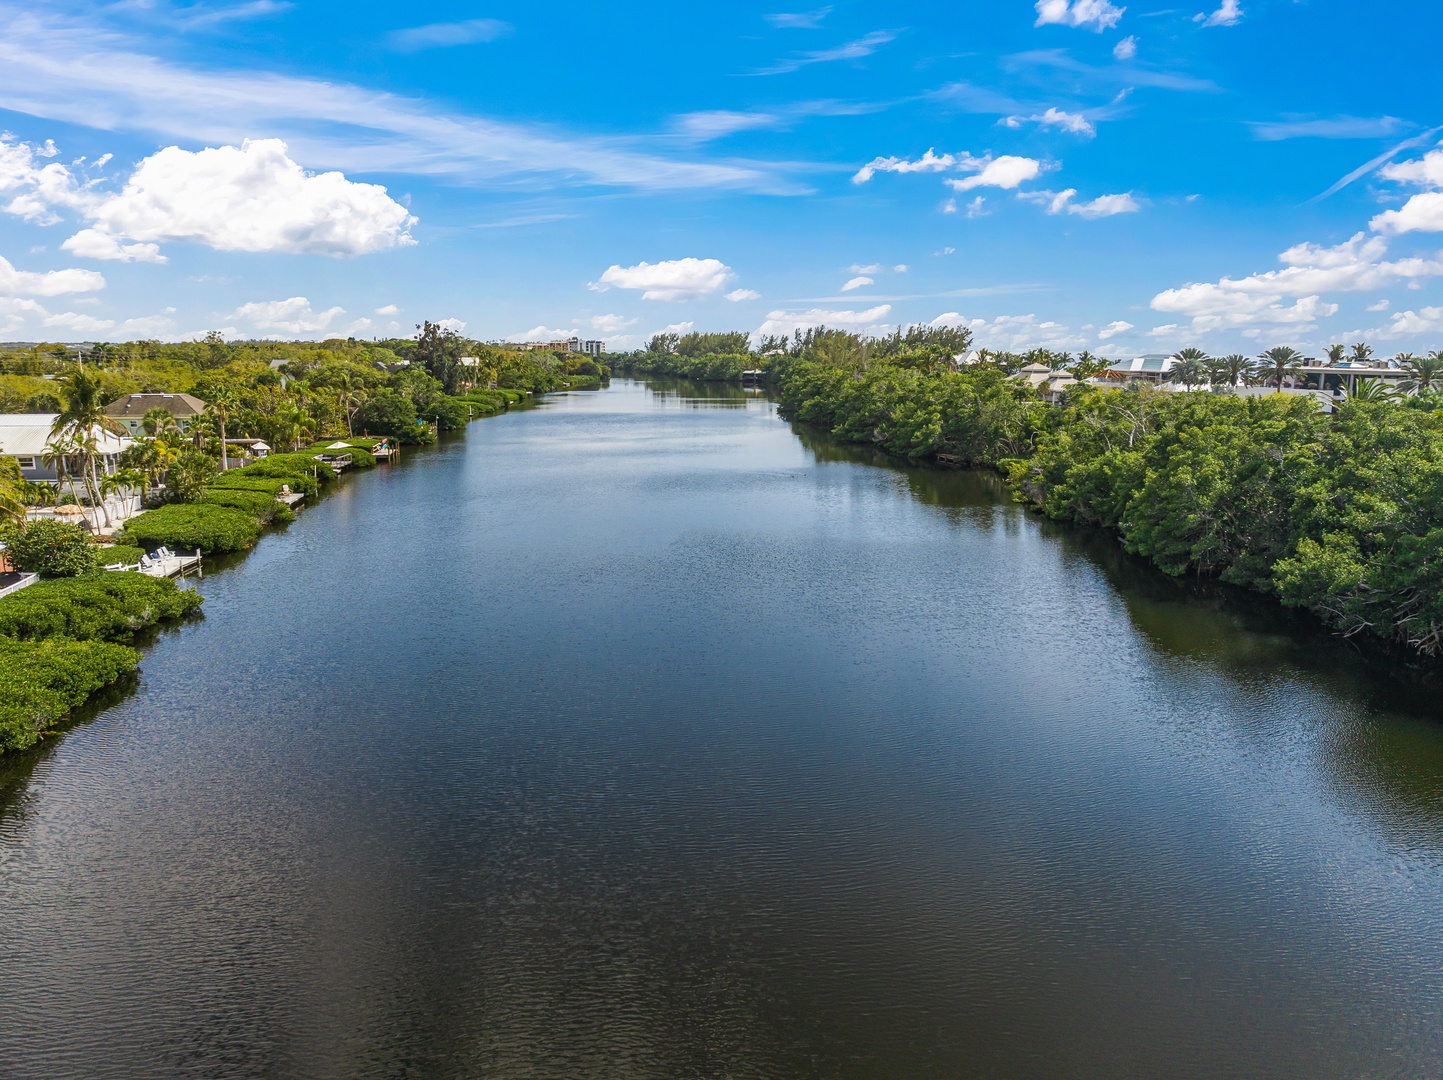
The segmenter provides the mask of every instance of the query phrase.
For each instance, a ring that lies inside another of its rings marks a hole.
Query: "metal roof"
[[[57,414],[0,414],[0,455],[9,456],[39,457],[44,456],[52,440],[51,429],[57,418]],[[132,440],[119,437],[109,432],[102,431],[97,433],[99,450],[105,454],[118,453],[131,444]]]

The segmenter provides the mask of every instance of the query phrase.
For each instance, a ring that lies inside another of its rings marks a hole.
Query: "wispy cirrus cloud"
[[[0,83],[0,108],[95,129],[134,132],[192,143],[237,145],[261,131],[284,139],[297,159],[319,168],[432,176],[472,185],[552,182],[654,190],[740,190],[776,194],[800,194],[810,190],[777,164],[679,158],[656,150],[660,141],[593,136],[451,112],[429,102],[356,85],[243,68],[204,70],[148,54],[141,42],[89,24],[0,2],[0,62],[7,75]]]
[[[392,47],[400,51],[411,52],[433,48],[492,42],[512,33],[514,29],[510,24],[500,20],[484,18],[454,22],[430,24],[393,31],[386,37]]]
[[[673,120],[678,133],[699,142],[722,138],[749,130],[787,129],[802,120],[817,117],[833,117],[866,115],[884,111],[892,106],[890,102],[849,102],[834,100],[820,100],[748,111],[712,110],[682,114]]]
[[[750,74],[760,76],[786,74],[814,64],[861,59],[871,55],[897,38],[900,32],[896,30],[879,30],[868,34],[861,38],[833,48],[800,53]]]
[[[1203,92],[1217,92],[1221,89],[1213,81],[1179,73],[1160,70],[1130,61],[1104,66],[1093,65],[1077,59],[1062,49],[1044,49],[1022,52],[1001,58],[1000,63],[1005,70],[1024,73],[1040,70],[1063,71],[1078,77],[1080,81],[1100,86],[1143,86],[1180,91]]]
[[[1360,140],[1391,137],[1415,126],[1410,122],[1391,116],[1368,118],[1343,115],[1335,117],[1286,117],[1282,120],[1249,122],[1248,125],[1255,139],[1262,141],[1281,141],[1302,138],[1315,138],[1335,140]]]
[[[808,29],[815,29],[819,27],[822,21],[832,10],[831,5],[811,11],[805,12],[768,14],[764,16],[765,20],[773,26],[779,28]]]

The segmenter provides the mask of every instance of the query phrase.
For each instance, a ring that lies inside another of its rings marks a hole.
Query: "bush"
[[[332,439],[328,442],[313,447],[303,453],[314,460],[318,456],[324,454],[351,454],[353,468],[373,468],[376,464],[376,459],[366,448],[359,446],[353,446],[348,443],[346,450],[333,450],[327,449],[331,444],[341,440]]]
[[[126,545],[115,545],[99,548],[99,561],[102,566],[120,563],[129,566],[137,564],[142,556],[147,554],[142,548]]]
[[[104,642],[58,640],[35,643],[0,641],[0,752],[30,748],[38,741],[42,733],[88,699],[95,692],[135,670],[141,657],[133,648]],[[38,584],[25,592],[43,587]]]
[[[179,553],[199,550],[204,553],[239,551],[253,544],[262,532],[262,524],[251,514],[227,507],[198,503],[194,504],[172,504],[141,514],[126,523],[121,537],[125,543],[152,549],[167,545]]]
[[[208,489],[199,500],[200,504],[226,507],[246,512],[263,524],[268,524],[277,519],[288,521],[294,517],[289,508],[278,502],[273,494],[262,491],[252,491],[236,489]],[[277,481],[278,486],[283,482]]]
[[[99,567],[98,550],[86,529],[78,525],[51,520],[37,520],[18,526],[8,526],[0,537],[9,548],[11,560],[17,570],[37,573],[47,577],[70,577],[92,573]]]
[[[264,492],[274,497],[279,494],[283,486],[288,486],[292,492],[304,494],[309,498],[315,496],[319,490],[319,486],[315,479],[308,474],[300,476],[266,477],[248,475],[246,470],[238,470],[219,478],[209,486],[208,491],[230,490],[258,492]]]
[[[40,582],[0,600],[0,639],[36,641],[52,637],[80,640],[122,640],[160,621],[186,615],[200,606],[203,598],[196,592],[179,589],[173,581],[134,573],[104,573],[87,577]]]
[[[325,469],[319,469],[314,459],[307,453],[272,454],[261,460],[236,472],[247,477],[275,478],[288,479],[292,477],[311,477],[321,484],[329,483],[335,478],[333,473]]]
[[[383,389],[376,392],[359,410],[354,422],[366,432],[396,437],[406,441],[414,438],[418,420],[415,405],[410,399],[389,389]]]

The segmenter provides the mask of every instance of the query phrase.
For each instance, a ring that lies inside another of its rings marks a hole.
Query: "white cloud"
[[[643,262],[625,269],[616,263],[606,270],[593,288],[602,292],[608,287],[643,290],[643,299],[668,301],[700,298],[716,293],[734,280],[735,276],[730,267],[715,259],[688,258],[651,263]]]
[[[860,274],[864,275],[877,273],[881,272],[883,268],[881,264],[876,263],[866,265],[854,264],[849,267],[849,271],[855,275]]]
[[[906,264],[898,264],[893,267],[894,272],[899,273],[905,273],[909,272],[910,267]]]
[[[1156,295],[1151,305],[1154,310],[1191,316],[1195,332],[1259,324],[1301,323],[1335,314],[1338,305],[1321,303],[1320,293],[1373,291],[1401,281],[1410,282],[1443,275],[1443,262],[1412,258],[1386,261],[1387,244],[1382,238],[1359,233],[1346,242],[1329,248],[1303,242],[1278,256],[1286,268],[1237,279],[1222,278],[1218,283],[1194,283]],[[1282,300],[1298,298],[1292,306],[1283,305]]]
[[[958,206],[955,198],[949,198],[941,205],[940,212],[947,216],[958,213]]]
[[[962,193],[981,187],[995,187],[1011,190],[1037,177],[1042,171],[1041,162],[1030,158],[1008,155],[1004,155],[986,163],[976,175],[961,179],[948,179],[944,182],[955,191]]]
[[[621,315],[615,314],[605,314],[591,317],[589,321],[592,328],[601,332],[615,335],[624,329],[633,325],[640,320],[634,318],[628,319]]]
[[[1443,192],[1427,192],[1411,197],[1401,209],[1387,211],[1374,217],[1369,224],[1374,231],[1390,235],[1396,235],[1412,232],[1443,232]]]
[[[877,172],[905,173],[946,171],[965,162],[981,162],[967,154],[959,155],[947,154],[937,155],[934,148],[929,148],[922,157],[914,161],[893,156],[885,157],[879,156],[859,170],[852,178],[854,184],[861,184],[870,181]]]
[[[0,60],[7,76],[0,83],[0,109],[97,129],[144,133],[147,141],[166,140],[205,145],[236,144],[260,131],[286,140],[296,157],[312,167],[357,172],[440,176],[471,185],[520,176],[537,185],[544,176],[566,184],[599,184],[647,190],[746,190],[796,194],[808,190],[769,164],[687,160],[653,150],[607,136],[576,135],[533,124],[510,123],[446,110],[433,103],[372,88],[247,67],[204,69],[163,60],[146,52],[153,42],[65,19],[52,5],[0,6],[9,16],[0,39]]]
[[[684,321],[678,323],[670,324],[655,333],[660,334],[674,333],[680,335],[691,333],[696,324],[692,321]]]
[[[831,5],[809,12],[768,14],[764,16],[767,22],[778,28],[815,29],[832,9]]]
[[[845,292],[855,290],[855,289],[875,284],[874,279],[868,276],[855,276],[842,285],[840,291]]]
[[[393,303],[374,309],[374,314],[385,316],[393,315],[398,313],[399,309],[397,305]]]
[[[81,258],[135,262],[145,262],[163,264],[168,262],[156,243],[135,243],[123,244],[113,236],[95,229],[87,228],[72,236],[62,243],[61,248]]]
[[[1240,0],[1221,0],[1221,6],[1211,14],[1199,13],[1193,20],[1207,27],[1218,26],[1232,26],[1237,24],[1243,16],[1243,12],[1240,6]]]
[[[41,296],[48,297],[68,294],[93,292],[105,288],[106,282],[102,275],[94,271],[79,269],[69,269],[45,272],[35,272],[18,270],[7,260],[0,256],[0,296]]]
[[[1015,115],[1004,118],[1000,123],[1005,126],[1014,129],[1020,129],[1024,123],[1035,123],[1044,128],[1055,128],[1088,138],[1096,137],[1096,126],[1084,116],[1049,107],[1044,113],[1028,116]]]
[[[820,326],[826,326],[869,329],[879,326],[891,311],[891,305],[883,304],[862,311],[811,309],[799,312],[791,312],[780,310],[770,312],[766,320],[758,330],[759,335],[791,334],[794,330]]]
[[[1038,14],[1036,26],[1053,24],[1091,29],[1098,33],[1117,25],[1126,9],[1115,5],[1106,0],[1037,0],[1035,7]]]
[[[1088,338],[1057,322],[1039,319],[1035,314],[1000,316],[991,320],[979,318],[968,319],[955,312],[947,312],[933,320],[931,325],[971,329],[977,346],[1012,351],[1019,351],[1037,347],[1056,348],[1080,348],[1088,344]]]
[[[1105,341],[1135,329],[1135,325],[1125,321],[1118,320],[1110,323],[1097,332],[1098,339]]]
[[[167,314],[136,317],[125,320],[116,327],[114,337],[118,340],[128,340],[158,338],[172,333],[176,324]]]
[[[1387,326],[1366,331],[1366,335],[1390,339],[1426,334],[1436,334],[1443,333],[1443,307],[1424,307],[1417,311],[1411,310],[1395,313]]]
[[[967,206],[966,215],[968,219],[974,219],[986,216],[990,213],[986,208],[986,200],[984,196],[978,195]]]
[[[1419,159],[1386,165],[1380,171],[1380,175],[1389,180],[1433,188],[1443,188],[1443,150],[1435,150],[1429,152]]]
[[[107,198],[89,212],[99,232],[140,241],[192,241],[226,251],[309,253],[337,256],[358,255],[414,243],[407,229],[417,220],[378,185],[350,181],[339,172],[310,174],[288,156],[285,143],[275,138],[191,152],[172,146],[142,160],[120,194]]]
[[[1137,39],[1134,35],[1120,41],[1114,46],[1113,53],[1114,57],[1120,61],[1129,61],[1136,58],[1138,50]]]
[[[465,330],[467,323],[463,320],[452,318],[445,318],[438,321],[436,325],[445,330],[449,330],[458,334]]]
[[[512,32],[513,28],[510,24],[494,19],[482,18],[449,23],[437,23],[393,31],[387,36],[393,48],[408,52],[432,48],[491,42]]]
[[[1389,310],[1391,306],[1390,301],[1386,299],[1382,299],[1373,304],[1367,306],[1366,310],[1370,312],[1381,312]]]
[[[805,66],[836,61],[860,59],[871,55],[879,48],[896,39],[896,32],[883,30],[870,33],[861,38],[834,48],[803,53],[781,61],[769,68],[755,72],[756,75],[773,75],[791,73]]]
[[[539,325],[522,334],[509,336],[506,340],[516,342],[545,342],[565,340],[579,335],[578,329],[551,329],[543,325]],[[458,329],[464,329],[465,324],[460,322]]]
[[[325,331],[339,317],[345,314],[344,309],[337,306],[320,312],[314,311],[307,297],[299,296],[283,300],[246,303],[231,313],[228,318],[247,322],[261,332],[274,332],[298,337]]]
[[[739,288],[725,294],[724,299],[733,302],[740,302],[761,299],[761,294],[755,290]]]
[[[1101,196],[1088,202],[1075,203],[1076,189],[1068,189],[1061,192],[1042,191],[1019,193],[1018,198],[1045,206],[1047,215],[1067,214],[1081,216],[1090,220],[1140,211],[1141,207],[1131,193],[1125,193]]]
[[[114,320],[99,318],[85,314],[70,312],[51,314],[42,320],[46,327],[60,328],[73,333],[86,334],[102,332],[115,327]]]
[[[1343,115],[1329,118],[1290,117],[1285,120],[1248,123],[1254,137],[1261,141],[1282,141],[1296,138],[1349,139],[1372,139],[1392,136],[1409,126],[1406,122],[1394,117],[1361,118]]]

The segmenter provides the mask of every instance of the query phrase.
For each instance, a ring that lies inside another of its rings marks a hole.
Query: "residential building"
[[[1166,381],[1177,361],[1174,356],[1162,354],[1148,354],[1131,359],[1123,359],[1111,364],[1101,378],[1114,382],[1125,382],[1136,380],[1157,383]]]
[[[120,422],[133,438],[142,436],[144,432],[142,422],[144,415],[154,409],[163,409],[173,417],[180,430],[185,432],[196,418],[204,414],[208,404],[190,394],[178,393],[138,393],[119,398],[105,408],[106,415]]]
[[[597,359],[605,352],[604,341],[581,339],[578,336],[563,340],[532,342],[506,343],[503,347],[518,351],[542,351],[564,353],[583,353]]]
[[[57,483],[60,476],[60,462],[50,459],[50,447],[53,440],[52,429],[58,414],[0,414],[0,456],[15,459],[26,481]],[[106,431],[97,431],[96,438],[99,453],[98,466],[107,476],[118,470],[118,456],[133,441]],[[70,473],[79,472],[79,462],[68,461],[65,470]]]

